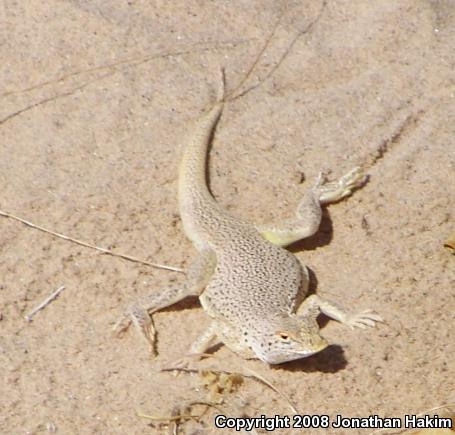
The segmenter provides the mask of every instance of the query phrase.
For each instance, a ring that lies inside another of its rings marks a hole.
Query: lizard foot
[[[338,201],[352,194],[353,190],[362,186],[366,182],[366,177],[363,171],[360,167],[356,167],[337,180],[323,184],[323,177],[320,175],[318,179],[317,188],[319,192],[320,203],[328,203]]]
[[[147,343],[153,356],[156,356],[155,335],[155,329],[151,318],[147,311],[137,305],[133,305],[127,309],[121,318],[116,323],[113,328],[113,333],[119,337],[123,335],[132,323],[133,324]]]
[[[372,310],[366,310],[360,313],[352,314],[348,315],[346,319],[343,323],[347,325],[353,329],[356,327],[364,329],[368,326],[373,328],[376,324],[376,322],[383,322],[382,317],[377,314],[373,313]]]
[[[129,315],[125,314],[114,324],[114,325],[112,329],[113,334],[118,337],[121,337],[126,331],[129,327],[131,325],[132,321]]]

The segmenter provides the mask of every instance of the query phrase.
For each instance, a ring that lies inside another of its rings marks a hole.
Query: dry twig
[[[184,273],[183,269],[172,266],[149,262],[129,255],[114,252],[104,248],[96,246],[91,244],[65,235],[48,229],[35,224],[31,222],[9,213],[0,210],[0,215],[20,222],[30,227],[52,235],[59,238],[70,241],[79,245],[96,250],[104,254],[122,258],[126,260],[134,262],[143,264],[155,268],[177,272]]]
[[[63,286],[61,286],[56,290],[37,306],[27,315],[25,317],[26,320],[30,322],[35,314],[46,306],[51,302],[56,299],[60,292],[64,290],[66,288]]]

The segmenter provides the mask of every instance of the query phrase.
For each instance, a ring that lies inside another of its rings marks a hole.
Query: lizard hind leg
[[[141,335],[146,340],[152,354],[156,356],[155,339],[156,333],[151,316],[155,312],[172,305],[195,293],[192,290],[188,285],[184,284],[180,286],[175,285],[153,294],[144,297],[127,307],[124,311],[123,315],[115,325],[114,330],[118,335],[122,334],[132,323]]]
[[[263,237],[274,244],[281,246],[286,246],[297,241],[313,235],[318,230],[322,216],[322,212],[321,205],[338,201],[350,195],[354,189],[361,187],[367,179],[360,167],[356,167],[337,180],[330,182],[326,182],[322,173],[318,177],[313,187],[305,193],[296,210],[296,217],[275,224],[255,225],[256,229],[260,232]]]
[[[147,342],[153,355],[156,355],[155,342],[155,331],[152,320],[151,314],[176,303],[184,299],[189,296],[199,296],[202,292],[207,284],[216,266],[216,258],[213,252],[208,250],[202,250],[194,262],[190,265],[185,283],[168,287],[159,292],[152,294],[141,299],[135,303],[127,307],[119,321],[114,326],[114,331],[119,335],[127,329],[132,323],[136,328],[140,334]]]

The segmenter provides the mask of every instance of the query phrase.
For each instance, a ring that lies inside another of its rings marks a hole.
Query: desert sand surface
[[[177,173],[180,156],[193,124],[213,101],[221,67],[225,68],[228,91],[239,97],[227,104],[214,139],[209,165],[211,192],[228,211],[256,223],[291,217],[300,198],[322,170],[334,179],[359,164],[366,166],[370,181],[350,198],[328,208],[318,234],[293,246],[294,254],[311,269],[312,291],[353,310],[373,309],[386,320],[374,329],[352,330],[322,317],[322,334],[332,346],[309,358],[273,367],[256,360],[245,361],[222,345],[196,367],[221,367],[234,370],[254,370],[288,396],[300,414],[354,417],[401,417],[455,402],[455,256],[443,243],[455,229],[455,4],[454,0],[226,1],[42,1],[6,2],[1,6],[0,129],[0,209],[59,233],[121,253],[185,269],[196,251],[183,233],[177,206]],[[160,372],[160,364],[181,358],[210,321],[196,300],[181,303],[154,315],[158,337],[156,359],[133,328],[118,339],[111,331],[126,305],[171,283],[185,280],[183,275],[106,255],[27,226],[14,219],[0,216],[0,432],[6,434],[161,434],[173,429],[137,415],[169,416],[191,402],[209,400],[200,375]],[[246,379],[219,405],[228,416],[292,415],[289,405],[279,394],[254,379]],[[228,433],[214,428],[215,407],[198,420],[185,421],[178,429],[183,434]],[[29,322],[23,317],[61,285],[66,288]],[[302,433],[371,433],[373,429],[312,429]],[[286,428],[277,434],[299,432]]]

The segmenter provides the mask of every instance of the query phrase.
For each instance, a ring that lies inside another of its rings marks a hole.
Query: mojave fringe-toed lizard
[[[317,316],[321,313],[351,327],[375,326],[375,322],[382,321],[381,317],[369,310],[356,314],[349,313],[316,295],[305,297],[308,291],[309,277],[307,269],[284,246],[314,234],[319,227],[322,215],[321,205],[342,200],[365,182],[365,176],[360,168],[355,168],[337,180],[326,183],[321,173],[314,185],[304,196],[297,208],[296,217],[279,224],[255,225],[244,221],[223,210],[210,193],[206,178],[206,163],[209,146],[225,102],[224,75],[216,103],[197,123],[183,153],[179,171],[178,193],[180,213],[185,233],[198,251],[198,255],[189,267],[185,284],[171,286],[144,298],[127,309],[124,316],[115,326],[116,331],[124,331],[132,321],[155,352],[155,332],[150,315],[189,296],[198,296],[203,308],[212,319],[211,324],[191,346],[189,355],[200,355],[218,342],[222,342],[235,352],[246,358],[257,358],[270,364],[277,364],[302,358],[323,350],[329,343],[320,336]]]

